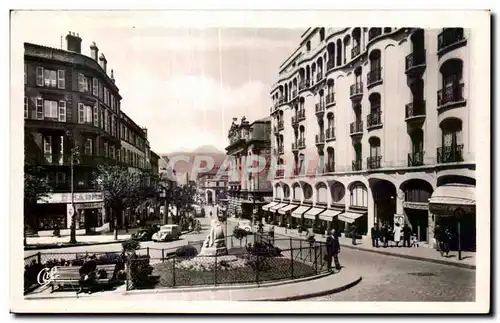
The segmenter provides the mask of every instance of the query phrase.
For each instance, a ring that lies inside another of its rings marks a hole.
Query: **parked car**
[[[243,229],[248,232],[252,232],[252,228],[251,221],[249,220],[239,220],[238,223],[238,228],[239,228]]]
[[[181,230],[180,226],[172,224],[168,224],[170,225],[165,225],[161,226],[159,231],[154,234],[153,233],[152,240],[156,242],[160,242],[171,241],[179,239],[181,235]]]
[[[155,225],[155,226],[140,229],[139,231],[133,234],[132,234],[131,238],[134,240],[141,241],[148,241],[152,240],[152,236],[157,232],[159,231],[159,227]]]

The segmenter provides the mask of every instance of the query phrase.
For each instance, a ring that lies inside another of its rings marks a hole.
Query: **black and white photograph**
[[[12,151],[11,162],[11,222],[11,311],[22,313],[104,313],[108,312],[165,313],[283,312],[388,313],[488,313],[490,306],[490,13],[486,11],[442,12],[319,12],[315,15],[275,11],[247,12],[16,10],[11,12],[10,126]]]

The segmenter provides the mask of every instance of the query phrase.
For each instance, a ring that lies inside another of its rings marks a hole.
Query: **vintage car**
[[[146,228],[142,228],[137,232],[133,234],[132,234],[131,238],[134,240],[141,241],[148,241],[152,240],[152,236],[157,232],[159,231],[159,227],[155,225],[154,226]]]
[[[180,238],[181,234],[181,230],[180,226],[173,224],[167,224],[169,225],[165,225],[161,226],[159,231],[154,234],[153,233],[152,239],[153,241],[158,242],[163,242],[176,240]]]
[[[252,232],[252,228],[251,221],[249,220],[239,220],[238,223],[238,228],[243,229],[248,232]]]

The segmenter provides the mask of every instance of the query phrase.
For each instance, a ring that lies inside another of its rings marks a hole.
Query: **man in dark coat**
[[[355,224],[352,224],[351,228],[350,232],[351,230],[352,244],[352,245],[356,245],[356,238],[357,232],[357,228]]]
[[[411,242],[410,244],[411,236],[411,230],[408,225],[406,222],[403,228],[403,247],[411,247]]]
[[[329,272],[331,269],[332,261],[332,257],[333,257],[336,270],[341,270],[341,266],[339,262],[338,255],[340,252],[340,245],[337,234],[336,234],[335,230],[331,230],[326,240],[327,250],[327,262]]]
[[[82,293],[85,289],[90,291],[91,287],[95,285],[96,275],[96,270],[97,264],[95,255],[92,255],[87,259],[79,270],[80,278],[79,282],[80,288],[77,294]]]
[[[378,240],[378,234],[379,236],[378,228],[375,226],[374,225],[371,229],[371,233],[372,245],[374,247],[379,247]]]

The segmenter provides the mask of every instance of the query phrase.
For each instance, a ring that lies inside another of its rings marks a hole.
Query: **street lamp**
[[[79,155],[79,151],[78,146],[75,146],[71,148],[70,168],[70,182],[71,206],[69,212],[71,217],[70,238],[70,243],[74,244],[74,243],[78,242],[76,240],[76,212],[74,202],[74,164],[75,160]]]

